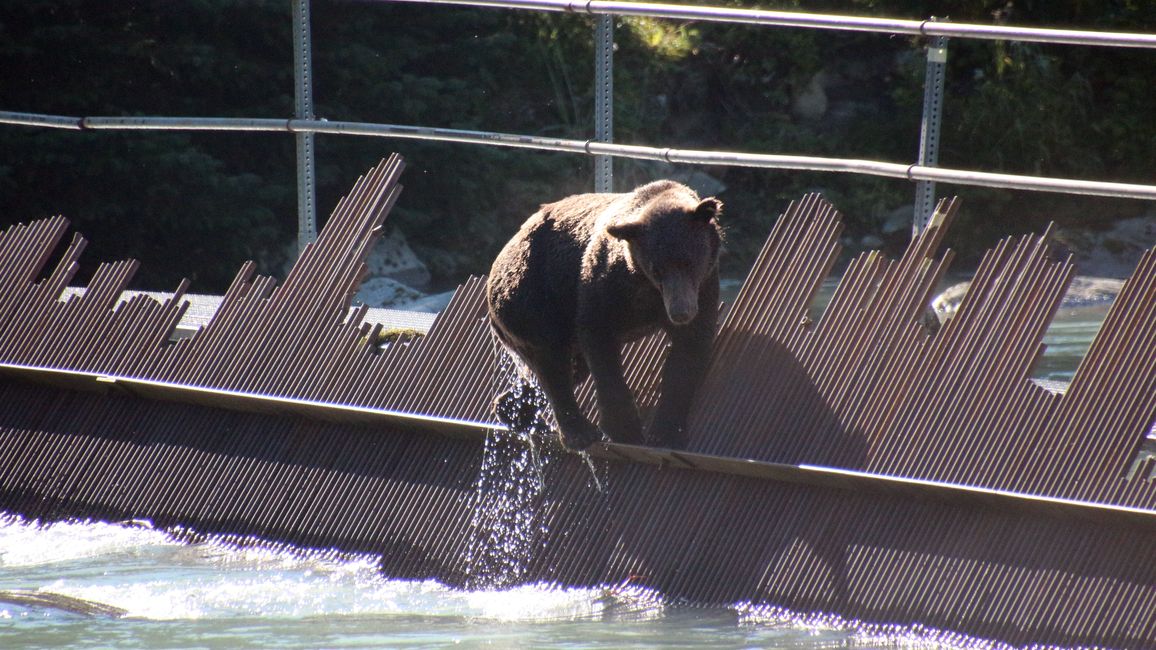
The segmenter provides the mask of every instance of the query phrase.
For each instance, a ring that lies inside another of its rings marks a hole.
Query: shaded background
[[[917,155],[925,43],[914,37],[616,18],[615,141],[676,147],[913,161]],[[76,282],[84,282],[97,262],[134,256],[144,264],[136,286],[171,290],[186,275],[197,293],[220,292],[244,259],[277,276],[294,247],[296,225],[295,150],[291,134],[76,132],[0,125],[0,226],[63,213],[92,243]],[[589,138],[593,129],[592,19],[582,16],[366,2],[315,0],[312,4],[316,116],[324,118]],[[182,0],[104,3],[73,1],[0,4],[0,110],[72,115],[291,117],[294,108],[290,2]],[[1156,52],[953,40],[950,47],[941,165],[966,169],[1155,183]],[[402,230],[432,274],[434,288],[456,284],[468,273],[484,273],[499,247],[538,204],[592,188],[592,159],[581,156],[400,140],[317,135],[318,220],[368,167],[394,150],[407,157],[406,189],[389,223]],[[847,249],[904,244],[915,186],[903,181],[843,175],[716,167],[696,168],[618,159],[615,182],[619,190],[663,176],[690,177],[714,189],[727,205],[728,244],[723,273],[741,277],[777,214],[804,191],[820,190],[848,215]],[[1018,0],[1014,1],[799,0],[728,5],[911,18],[935,15],[963,22],[1149,31],[1156,25],[1156,4],[1142,0]],[[942,186],[938,192],[963,195],[963,212],[949,241],[965,267],[998,236],[1040,230],[1052,219],[1068,230],[1103,231],[1119,220],[1153,215],[1151,203]]]

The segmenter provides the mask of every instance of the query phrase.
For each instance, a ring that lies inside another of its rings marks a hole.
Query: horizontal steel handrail
[[[1086,30],[1020,27],[1015,26],[956,23],[931,19],[917,20],[750,9],[602,0],[385,0],[391,2],[405,2],[427,4],[444,4],[544,11],[650,17],[774,26],[925,36],[937,36],[991,40],[1009,40],[1041,43],[1139,48],[1156,48],[1156,34]]]
[[[733,166],[849,173],[901,179],[934,181],[961,185],[1151,200],[1156,200],[1156,185],[1152,185],[1044,177],[945,168],[879,161],[794,155],[712,151],[606,143],[593,141],[468,130],[342,121],[252,118],[146,117],[76,117],[0,111],[0,124],[81,130],[138,130],[304,132],[429,140],[521,148],[715,166]]]

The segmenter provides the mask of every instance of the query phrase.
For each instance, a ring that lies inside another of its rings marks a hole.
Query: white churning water
[[[800,618],[779,610],[761,610],[738,604],[731,608],[707,609],[670,607],[658,595],[626,586],[562,590],[535,585],[462,591],[431,582],[390,580],[377,573],[375,558],[280,550],[267,546],[237,548],[212,542],[184,544],[145,523],[66,522],[42,526],[11,515],[0,518],[0,648],[108,648],[320,648],[333,647],[412,648],[461,647],[531,648],[552,647],[613,648],[681,647],[686,648],[918,648],[995,647],[983,643],[917,629],[862,630],[835,619]],[[79,611],[79,604],[121,610],[114,613]],[[43,603],[31,605],[21,602],[29,594],[40,596]]]

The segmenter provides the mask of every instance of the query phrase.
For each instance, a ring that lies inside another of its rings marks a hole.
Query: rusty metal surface
[[[918,623],[1012,643],[1156,647],[1156,534],[1147,523],[1156,510],[1151,461],[1128,475],[1140,441],[1156,414],[1156,253],[1149,251],[1126,284],[1066,394],[1052,394],[1029,381],[1045,330],[1073,273],[1069,262],[1052,260],[1043,236],[1006,240],[985,256],[957,316],[935,335],[925,333],[919,317],[951,259],[937,250],[958,206],[942,203],[932,224],[896,261],[871,252],[853,260],[825,311],[814,319],[810,304],[839,254],[840,215],[818,196],[807,196],[779,218],[736,301],[720,323],[714,358],[694,408],[684,454],[605,446],[595,460],[601,491],[583,458],[544,450],[541,483],[526,505],[532,519],[516,579],[567,585],[618,584],[628,579],[690,602],[834,613],[868,623]],[[47,520],[69,516],[147,519],[238,539],[255,536],[300,546],[378,552],[386,573],[466,584],[485,578],[472,562],[480,538],[502,523],[490,509],[501,495],[478,487],[487,449],[478,438],[431,435],[415,422],[361,425],[308,418],[327,403],[462,422],[489,422],[498,366],[478,278],[465,283],[425,336],[378,349],[364,309],[348,310],[368,252],[399,190],[400,160],[392,157],[361,178],[281,285],[242,267],[209,323],[188,339],[168,340],[185,312],[186,282],[161,302],[145,294],[121,300],[136,263],[103,264],[83,294],[60,300],[85,242],[78,236],[55,258],[68,227],[59,217],[0,232],[0,363],[20,371],[0,374],[0,508]],[[657,336],[628,345],[624,367],[644,411],[655,402],[665,341]],[[271,395],[309,408],[250,412],[220,407],[226,390],[250,400]],[[193,404],[155,401],[184,386],[204,388]],[[46,367],[58,376],[51,387],[25,380]],[[583,405],[594,408],[588,383],[580,388]],[[978,493],[976,498],[943,498],[951,490]],[[1013,509],[1004,494],[1034,505]],[[745,458],[766,462],[736,471]]]

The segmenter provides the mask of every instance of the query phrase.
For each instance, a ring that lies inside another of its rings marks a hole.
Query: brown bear
[[[718,262],[722,234],[717,222],[723,205],[715,198],[700,199],[690,188],[672,181],[656,181],[626,193],[578,194],[541,207],[498,254],[489,275],[486,290],[490,321],[500,340],[526,363],[540,384],[554,412],[564,446],[578,451],[601,439],[602,433],[581,412],[574,394],[575,383],[592,374],[599,407],[601,428],[613,441],[637,444],[643,442],[640,416],[622,370],[620,354],[623,344],[663,328],[672,342],[663,372],[661,396],[645,442],[680,447],[691,400],[707,368],[717,321],[719,291]]]

